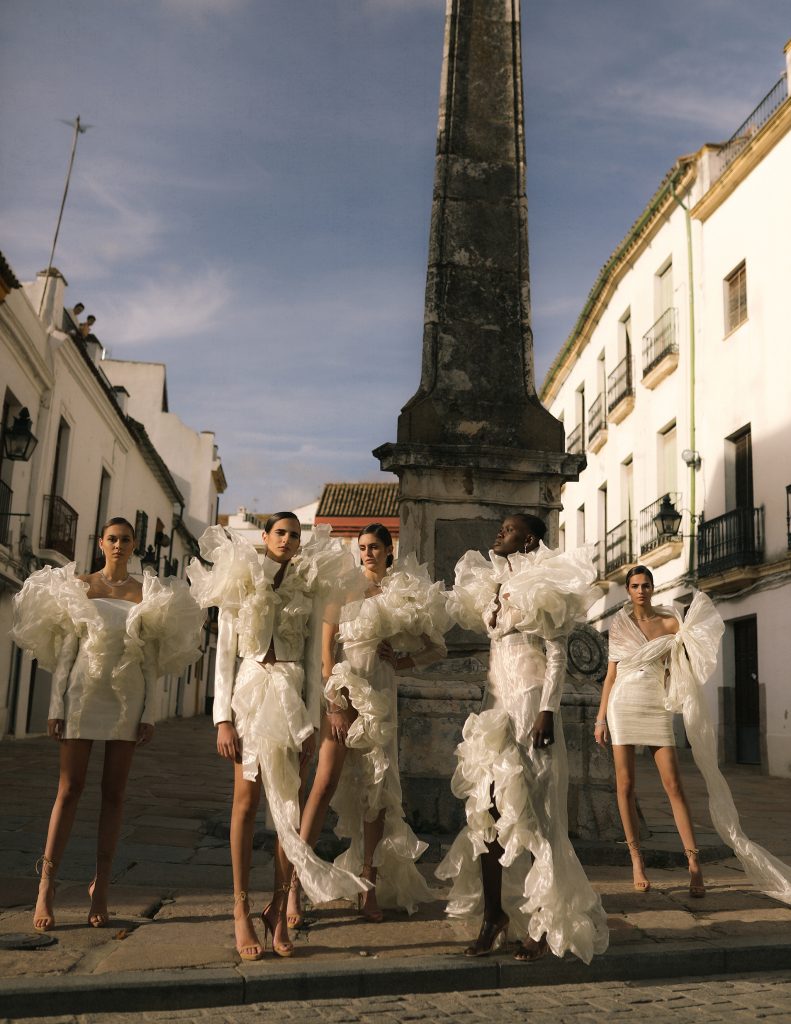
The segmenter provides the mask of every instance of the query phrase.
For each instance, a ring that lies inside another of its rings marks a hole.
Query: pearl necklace
[[[107,578],[103,571],[100,570],[99,574],[103,580],[109,587],[113,588],[121,586],[129,581],[130,577],[128,573],[123,579],[117,581],[113,581]]]

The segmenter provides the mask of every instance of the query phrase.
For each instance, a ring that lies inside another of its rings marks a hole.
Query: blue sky
[[[19,276],[27,280],[46,265],[68,157],[70,130],[58,120],[79,115],[95,127],[82,137],[55,261],[69,281],[68,301],[82,300],[97,317],[96,332],[114,357],[167,362],[170,408],[193,428],[215,430],[229,483],[222,509],[244,504],[264,510],[306,503],[330,480],[383,479],[370,449],[395,437],[397,413],[418,385],[425,272],[445,0],[5,0],[0,0],[3,29],[0,45],[0,180],[0,247]],[[728,137],[781,75],[791,22],[787,0],[666,0],[652,5],[629,0],[522,0],[535,368],[539,382],[570,329],[599,270],[677,156]]]

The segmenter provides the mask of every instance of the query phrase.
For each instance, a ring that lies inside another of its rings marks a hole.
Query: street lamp
[[[13,425],[3,431],[3,451],[4,457],[12,461],[28,461],[32,454],[38,442],[37,438],[32,433],[32,422],[27,408],[23,407],[16,416]]]
[[[671,499],[669,494],[665,494],[661,501],[659,510],[653,518],[653,522],[659,536],[670,539],[674,539],[678,534],[682,519],[682,515],[675,507]]]

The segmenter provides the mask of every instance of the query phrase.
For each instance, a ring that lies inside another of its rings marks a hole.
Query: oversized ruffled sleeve
[[[201,555],[207,561],[213,563],[211,570],[206,568],[195,558],[187,568],[187,575],[192,586],[192,596],[201,608],[216,607],[237,613],[248,594],[255,589],[255,584],[262,571],[256,549],[248,542],[235,534],[226,532],[221,526],[215,525],[207,529],[199,540]]]
[[[22,589],[14,598],[14,622],[12,636],[16,645],[29,652],[45,671],[55,672],[64,642],[68,636],[83,636],[99,628],[101,621],[95,608],[87,597],[88,585],[75,575],[76,563],[70,563],[63,568],[47,566],[29,576]]]
[[[358,591],[360,572],[350,547],[338,538],[331,536],[331,527],[327,524],[318,524],[314,526],[310,537],[295,560],[300,567],[300,572],[304,575],[309,591],[317,596],[323,602],[337,602],[357,586]]]
[[[444,587],[441,581],[433,582],[425,564],[419,564],[413,553],[398,561],[397,567],[382,580],[382,604],[384,633],[395,650],[414,654],[427,646],[444,653],[444,635],[450,627],[451,620],[447,610]]]
[[[486,557],[476,550],[470,550],[460,559],[455,568],[455,583],[453,589],[446,595],[446,607],[451,618],[462,628],[480,633],[485,632],[484,614],[497,593],[497,585],[492,565]]]
[[[581,548],[571,552],[550,551],[542,542],[537,550],[526,555],[513,555],[509,557],[510,571],[500,573],[500,597],[502,610],[498,618],[498,631],[504,633],[512,630],[537,635],[546,640],[556,640],[568,634],[575,625],[585,621],[587,612],[593,603],[601,597],[601,591],[594,585],[597,573],[587,549]]]
[[[148,646],[150,657],[147,661],[157,678],[166,674],[179,674],[200,656],[200,633],[204,618],[204,613],[194,599],[186,582],[172,577],[165,582],[147,573],[143,580],[143,600],[131,610],[127,623],[127,633],[135,649]]]

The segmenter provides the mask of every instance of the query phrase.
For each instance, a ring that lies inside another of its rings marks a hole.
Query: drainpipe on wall
[[[675,193],[675,177],[672,182],[672,197],[684,212],[687,244],[688,282],[690,383],[689,400],[689,447],[692,452],[696,452],[696,419],[695,396],[696,377],[695,346],[694,280],[693,271],[693,254],[690,210]],[[693,579],[695,572],[696,536],[697,517],[696,510],[696,463],[692,462],[689,467],[690,536],[688,575]]]

